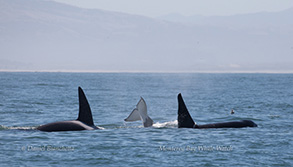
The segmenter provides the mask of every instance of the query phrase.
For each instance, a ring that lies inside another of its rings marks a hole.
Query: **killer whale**
[[[210,124],[200,125],[195,124],[195,123],[190,115],[189,111],[188,110],[182,97],[181,93],[179,94],[178,95],[178,119],[177,117],[178,123],[178,128],[194,128],[198,129],[211,128],[234,128],[253,127],[257,127],[257,124],[250,120],[235,121],[231,122],[215,123]]]
[[[76,120],[66,121],[55,122],[42,125],[39,126],[35,129],[42,131],[50,132],[61,131],[74,131],[85,130],[89,130],[100,129],[94,125],[92,116],[91,109],[88,102],[86,97],[81,87],[78,87],[79,105],[79,114],[77,119]]]
[[[142,120],[144,127],[149,127],[153,125],[153,120],[148,116],[147,112],[147,108],[145,100],[141,97],[141,98],[137,104],[136,107],[126,119],[123,120],[127,122]]]

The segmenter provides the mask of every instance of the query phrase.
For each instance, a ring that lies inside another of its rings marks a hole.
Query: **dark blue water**
[[[0,166],[160,166],[289,166],[293,165],[292,143],[293,133],[292,129],[293,111],[293,74],[171,74],[113,73],[8,73],[2,72],[0,78]],[[39,125],[56,121],[71,120],[76,119],[78,114],[78,85],[83,88],[91,106],[95,124],[105,129],[92,131],[58,132],[41,132],[33,129]],[[200,124],[247,119],[253,120],[259,126],[255,128],[225,129],[177,129],[177,96],[181,92],[195,122]],[[141,122],[126,123],[123,121],[130,113],[140,98],[144,98],[148,106],[148,113],[155,123],[152,128],[143,128]],[[230,114],[232,108],[235,112],[234,116]]]

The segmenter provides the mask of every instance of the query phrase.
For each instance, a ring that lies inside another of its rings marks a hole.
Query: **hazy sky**
[[[55,1],[69,4],[85,8],[95,8],[113,11],[126,12],[124,13],[136,14],[154,17],[165,15],[165,14],[176,13],[188,16],[191,15],[229,15],[245,13],[252,13],[264,11],[280,11],[288,8],[293,7],[293,0],[55,0]]]

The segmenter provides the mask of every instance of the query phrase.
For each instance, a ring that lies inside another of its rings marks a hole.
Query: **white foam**
[[[161,123],[159,122],[153,124],[153,127],[157,128],[170,127],[177,127],[178,125],[178,121],[176,120],[172,121],[166,122]]]
[[[27,126],[24,126],[20,127],[6,127],[7,129],[16,130],[34,130],[35,128],[36,127]]]
[[[104,127],[96,126],[98,129],[104,130],[105,128]]]

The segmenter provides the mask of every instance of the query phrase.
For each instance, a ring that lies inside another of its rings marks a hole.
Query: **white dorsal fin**
[[[143,122],[144,127],[148,127],[153,125],[153,120],[148,116],[147,111],[147,107],[145,102],[143,98],[141,97],[140,101],[137,103],[136,107],[132,112],[125,120],[126,121],[133,121],[142,120]]]

